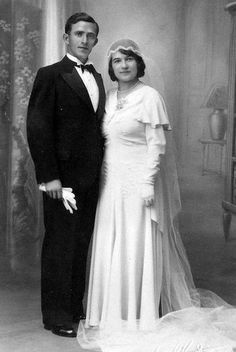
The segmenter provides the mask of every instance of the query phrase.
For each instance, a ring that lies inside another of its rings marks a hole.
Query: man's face
[[[86,62],[90,53],[97,42],[96,26],[94,23],[82,21],[80,21],[75,24],[73,24],[71,30],[70,34],[64,34],[64,40],[67,46],[68,53],[74,56],[79,59],[82,63]]]

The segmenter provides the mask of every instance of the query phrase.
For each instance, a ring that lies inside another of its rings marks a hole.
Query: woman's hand
[[[45,183],[45,187],[47,195],[52,198],[61,200],[62,198],[62,185],[60,180],[55,180]]]
[[[144,184],[143,186],[142,184],[141,194],[142,198],[144,201],[145,206],[148,207],[152,206],[154,203],[154,186],[150,184]]]

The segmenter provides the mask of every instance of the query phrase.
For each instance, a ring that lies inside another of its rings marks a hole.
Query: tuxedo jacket
[[[103,140],[101,130],[101,125],[105,107],[105,92],[102,80],[101,75],[95,71],[94,76],[99,89],[99,104],[96,112],[95,112],[85,85],[74,67],[74,63],[66,55],[61,61],[49,66],[40,68],[36,76],[29,102],[27,117],[27,135],[30,151],[35,165],[36,177],[38,183],[48,182],[56,179],[60,179],[63,186],[70,187],[75,187],[77,183],[92,183],[98,175],[102,160],[103,150]]]

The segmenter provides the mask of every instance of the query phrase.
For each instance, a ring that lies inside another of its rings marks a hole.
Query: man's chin
[[[89,55],[88,50],[87,52],[81,53],[78,54],[77,57],[81,62],[83,62],[87,61]]]

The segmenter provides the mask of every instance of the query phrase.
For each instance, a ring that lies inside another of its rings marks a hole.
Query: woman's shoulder
[[[157,90],[150,86],[146,85],[142,88],[141,104],[143,113],[142,116],[137,120],[141,122],[150,124],[153,128],[156,128],[157,126],[164,125],[164,129],[170,129],[168,118],[164,101],[161,95]]]
[[[144,97],[148,99],[152,99],[154,98],[158,99],[162,99],[161,94],[154,88],[150,86],[145,84],[142,89]]]
[[[160,106],[165,105],[164,102],[164,100],[161,94],[154,88],[148,85],[144,85],[140,91],[142,91],[142,94],[141,99],[143,104],[149,106]]]

